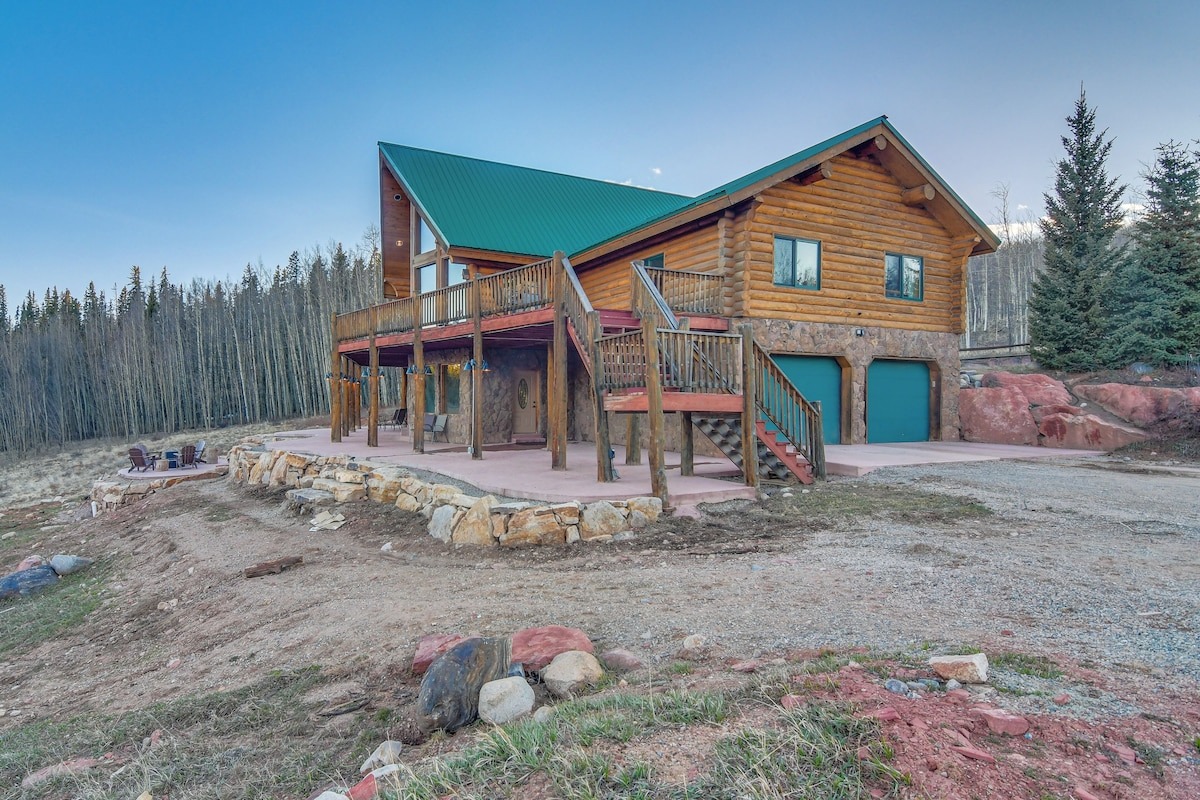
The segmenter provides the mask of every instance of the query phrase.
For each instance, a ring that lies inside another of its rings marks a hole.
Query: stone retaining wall
[[[222,464],[214,470],[192,474],[150,479],[127,481],[102,480],[94,482],[91,494],[94,516],[141,500],[159,490],[173,486],[183,481],[223,477],[229,469]]]
[[[424,482],[406,468],[361,461],[344,456],[320,456],[266,448],[261,440],[250,440],[234,446],[229,453],[230,479],[247,484],[287,488],[291,503],[303,507],[367,500],[386,504],[427,517],[429,533],[440,541],[461,544],[514,546],[536,544],[562,544],[582,541],[603,542],[628,535],[652,522],[662,514],[662,502],[656,497],[635,497],[628,500],[542,504],[523,502],[503,503],[492,494],[479,497],[463,493],[457,486]]]

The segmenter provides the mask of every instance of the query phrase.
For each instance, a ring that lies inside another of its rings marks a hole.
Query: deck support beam
[[[473,323],[473,367],[471,374],[471,456],[474,461],[482,459],[483,432],[482,427],[484,398],[482,393],[483,381],[483,365],[484,361],[483,350],[481,292],[478,273],[473,271],[472,277],[471,300]]]
[[[681,476],[694,476],[694,433],[692,412],[680,412],[681,424],[681,441],[680,445],[681,465]]]
[[[642,318],[642,333],[646,356],[646,382],[648,409],[649,443],[649,459],[652,494],[661,500],[664,508],[668,507],[668,492],[664,461],[665,439],[660,359],[655,322],[649,313]]]
[[[329,379],[331,416],[330,421],[330,436],[331,442],[337,443],[341,442],[341,401],[340,356],[338,349],[338,330],[337,313],[332,313],[331,318],[331,328],[332,336],[331,355]]]
[[[754,362],[754,343],[753,328],[748,322],[740,326],[743,339],[742,374],[743,409],[741,417],[742,439],[742,453],[744,481],[747,486],[756,487],[758,483],[758,457],[755,402],[757,377]]]
[[[551,281],[554,310],[553,336],[548,409],[552,470],[563,470],[567,468],[566,458],[567,422],[567,343],[565,294],[566,290],[565,254],[561,251],[554,251]]]
[[[626,452],[625,465],[641,465],[640,419],[640,415],[634,414],[630,414],[627,418],[626,447]]]
[[[367,443],[368,447],[379,447],[378,432],[380,404],[379,385],[379,353],[376,341],[376,332],[378,325],[378,306],[371,308],[371,331],[369,343],[369,362],[368,393],[369,412],[368,417]]]
[[[425,362],[422,338],[422,304],[418,296],[413,305],[414,328],[413,333],[413,363],[414,371],[412,385],[414,397],[414,413],[409,420],[413,451],[417,453],[424,453],[424,416],[426,412],[425,403]]]
[[[603,376],[603,366],[598,341],[601,329],[599,313],[593,310],[590,314],[591,318],[589,327],[596,338],[588,343],[592,368],[593,393],[595,412],[595,435],[597,455],[597,480],[602,483],[613,482],[615,478],[611,455],[611,443],[607,412],[604,407]]]

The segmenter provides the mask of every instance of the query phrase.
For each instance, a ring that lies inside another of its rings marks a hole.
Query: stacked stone
[[[604,543],[645,527],[662,515],[662,502],[656,497],[638,497],[625,500],[539,504],[524,502],[502,503],[493,495],[478,497],[463,493],[457,486],[424,482],[404,468],[358,461],[345,457],[322,457],[265,448],[253,442],[235,446],[229,453],[232,480],[255,485],[292,487],[288,492],[289,502],[300,508],[365,500],[394,505],[401,510],[420,514],[429,520],[429,533],[440,541],[457,544],[513,546],[586,542]]]

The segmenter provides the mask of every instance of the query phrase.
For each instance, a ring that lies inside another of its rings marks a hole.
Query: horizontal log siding
[[[961,245],[924,208],[905,206],[901,200],[902,187],[885,169],[871,162],[841,156],[833,160],[833,177],[804,187],[788,181],[765,190],[753,210],[747,229],[748,264],[745,313],[752,317],[955,332],[960,327],[962,279]],[[774,235],[794,236],[822,242],[821,290],[816,292],[776,286],[773,281]],[[884,283],[884,257],[887,251],[924,257],[924,299],[920,302],[886,298]]]
[[[398,183],[381,159],[380,170],[381,232],[382,278],[384,285],[383,295],[388,298],[409,296],[411,283],[409,233],[411,214],[411,204]],[[394,199],[396,195],[402,196],[398,202]]]
[[[630,263],[662,253],[665,268],[701,272],[715,272],[717,268],[718,246],[718,231],[716,218],[700,229],[688,232],[656,245],[639,249],[635,253],[588,264],[581,270],[577,268],[580,281],[594,308],[628,310],[630,303]]]

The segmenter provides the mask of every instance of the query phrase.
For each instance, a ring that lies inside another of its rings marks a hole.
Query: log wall
[[[667,241],[627,251],[616,257],[589,263],[579,271],[580,282],[594,308],[627,310],[630,306],[630,263],[663,253],[665,268],[701,272],[716,272],[718,260],[718,226],[715,218],[702,227],[679,235]]]
[[[803,187],[789,180],[765,190],[750,212],[744,231],[744,286],[734,286],[734,295],[744,289],[744,313],[751,317],[854,325],[858,324],[952,333],[960,332],[964,258],[963,248],[924,207],[906,205],[901,201],[902,186],[883,167],[869,160],[840,156],[833,160],[833,176]],[[821,290],[804,290],[773,284],[774,238],[777,234],[821,241]],[[920,256],[924,259],[924,293],[921,302],[885,297],[884,256],[888,252]]]
[[[383,296],[388,299],[409,296],[411,279],[410,262],[411,246],[410,235],[411,203],[381,157],[380,171],[381,245],[383,286]],[[395,200],[396,195],[400,196],[400,201]]]

